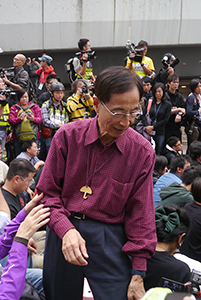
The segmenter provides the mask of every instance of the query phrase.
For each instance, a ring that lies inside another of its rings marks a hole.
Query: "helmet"
[[[51,92],[56,91],[64,91],[65,89],[64,85],[60,82],[53,82],[50,87],[50,90]]]

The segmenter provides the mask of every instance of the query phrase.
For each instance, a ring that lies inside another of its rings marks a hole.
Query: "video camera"
[[[137,48],[134,44],[129,41],[131,40],[128,40],[126,44],[126,48],[128,53],[129,58],[134,61],[137,62],[141,63],[142,61],[143,56],[140,53],[144,52],[145,49],[143,47],[141,48]],[[135,55],[134,57],[130,57],[130,53],[134,53]]]
[[[96,59],[97,57],[96,51],[92,50],[88,50],[86,51],[81,51],[76,53],[75,56],[79,58],[80,59],[82,59],[83,54],[85,54],[85,52],[88,56],[87,62],[88,61],[89,61],[93,59]]]
[[[171,64],[169,64],[170,59],[171,60],[166,54],[162,59],[161,61],[165,68],[168,69],[166,68],[170,67],[174,68],[178,63],[179,65],[180,61],[178,58],[175,58]]]
[[[0,78],[4,78],[4,76],[8,76],[6,77],[10,80],[14,78],[14,73],[15,67],[11,67],[7,68],[0,67]]]
[[[11,88],[8,89],[0,90],[0,95],[2,95],[6,96],[6,99],[4,100],[0,100],[0,102],[1,106],[5,106],[8,102],[8,100],[12,98],[12,96],[16,95],[16,91],[19,91]]]
[[[190,282],[186,284],[181,283],[162,277],[162,279],[160,283],[160,286],[171,289],[172,292],[184,292],[193,294],[196,298],[201,298],[200,286],[201,284],[201,272],[193,269],[192,273],[191,274]]]

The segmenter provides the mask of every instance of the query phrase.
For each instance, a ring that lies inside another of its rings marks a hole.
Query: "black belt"
[[[85,220],[95,220],[89,217],[84,214],[83,214],[76,212],[71,212],[71,217],[76,218],[74,219]]]

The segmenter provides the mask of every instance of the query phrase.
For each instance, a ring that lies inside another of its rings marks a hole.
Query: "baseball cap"
[[[42,55],[44,56],[37,58],[41,61],[45,61],[49,64],[51,64],[52,60],[54,59],[48,55]]]

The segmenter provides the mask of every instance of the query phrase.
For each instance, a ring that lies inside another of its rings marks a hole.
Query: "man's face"
[[[91,48],[90,45],[89,40],[84,47],[83,45],[83,51],[87,51],[92,49]]]
[[[169,84],[168,82],[170,92],[175,93],[179,86],[179,80],[177,79],[173,81],[172,80]]]
[[[194,92],[196,94],[201,94],[201,83],[199,83]]]
[[[38,148],[36,143],[34,142],[33,141],[31,148],[28,148],[27,151],[30,157],[32,158],[38,154]]]
[[[2,79],[1,77],[0,80],[0,90],[4,90],[5,88],[5,84]]]
[[[55,78],[51,78],[53,79],[50,79],[49,83],[46,83],[46,87],[49,92],[50,88],[50,87],[53,82],[57,82],[59,81]]]
[[[145,56],[147,52],[147,46],[142,46],[144,47],[140,46],[137,48],[141,49],[139,48],[144,48],[144,51],[140,53],[142,56]]]
[[[180,175],[181,179],[183,176],[184,170],[191,165],[190,164],[188,161],[185,161],[185,164],[183,168],[180,168],[180,173],[181,171]]]
[[[180,140],[178,140],[175,146],[172,147],[176,152],[183,151],[183,146]]]
[[[17,179],[16,191],[17,195],[18,193],[22,193],[25,192],[30,185],[31,183],[31,181],[35,173],[30,172],[27,177],[23,177],[18,175],[16,175]]]
[[[129,126],[133,125],[134,119],[128,116],[127,116],[122,119],[118,119],[111,115],[104,106],[103,106],[98,98],[96,98],[94,103],[96,110],[98,114],[98,126],[99,134],[101,139],[104,144],[108,144],[112,142],[116,138],[122,136]],[[105,104],[108,109],[113,113],[118,112],[129,114],[136,111],[139,101],[139,92],[136,86],[133,89],[127,92],[120,94],[114,94],[110,97],[110,101]]]
[[[13,59],[13,65],[16,69],[24,65],[24,62],[21,56],[20,55],[16,55]]]
[[[61,101],[64,95],[64,92],[62,91],[54,91],[53,94],[53,102],[57,104]]]
[[[151,88],[151,83],[149,82],[145,83],[144,81],[143,83],[143,89],[145,93],[149,93],[149,92]]]

